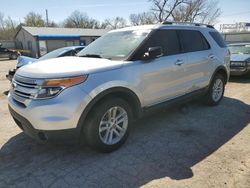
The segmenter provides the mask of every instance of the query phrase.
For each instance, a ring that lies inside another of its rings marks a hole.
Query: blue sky
[[[131,1],[127,0],[42,0],[38,1],[32,0],[1,0],[0,12],[4,13],[5,16],[10,16],[14,19],[18,21],[23,21],[23,18],[28,12],[33,11],[45,15],[45,9],[48,9],[49,13],[49,18],[54,21],[59,22],[63,21],[71,12],[75,10],[79,10],[87,13],[89,16],[99,20],[103,20],[106,18],[111,18],[117,16],[128,18],[131,13],[137,13],[149,10],[151,4],[146,0],[135,0]],[[219,19],[220,23],[250,22],[250,0],[219,0],[219,5],[221,8],[223,13]]]

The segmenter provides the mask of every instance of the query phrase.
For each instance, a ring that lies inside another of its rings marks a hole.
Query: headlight
[[[34,98],[35,99],[44,99],[53,97],[57,95],[63,90],[69,87],[79,84],[83,82],[87,79],[87,76],[76,76],[78,77],[63,78],[57,79],[53,79],[45,80],[39,88],[37,93]]]

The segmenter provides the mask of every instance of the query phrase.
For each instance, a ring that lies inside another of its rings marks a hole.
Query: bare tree
[[[0,29],[3,30],[5,29],[5,23],[4,18],[4,14],[0,12]]]
[[[12,19],[9,15],[6,20],[5,18],[5,27],[12,30],[16,30],[17,25],[18,25],[16,21],[12,20]]]
[[[162,22],[165,20],[183,21],[188,22],[198,22],[210,24],[215,24],[218,18],[221,14],[221,10],[218,6],[218,0],[148,0],[152,3],[151,12],[154,16],[153,20],[151,16],[147,16],[151,13],[146,13],[134,14],[130,15],[130,21],[132,25],[139,25],[151,23],[158,22]]]
[[[49,20],[48,25],[46,26],[51,27],[59,27],[59,26],[56,22],[52,21]]]
[[[126,20],[124,18],[120,17],[116,17],[112,19],[106,19],[102,24],[102,26],[103,28],[116,29],[125,27],[127,24]]]
[[[218,22],[218,18],[221,16],[222,12],[220,8],[219,9],[218,1],[212,0],[206,2],[206,7],[200,17],[199,20],[202,23],[204,23],[213,25],[217,23]]]
[[[181,5],[173,11],[172,15],[173,19],[177,21],[194,22],[199,22],[208,24],[212,24],[216,23],[217,18],[221,15],[221,11],[219,7],[218,9],[218,1],[214,0],[188,0],[188,1]]]
[[[70,16],[67,18],[65,20],[63,25],[65,26],[63,27],[74,28],[99,28],[100,26],[99,22],[97,20],[87,17],[89,16],[85,13],[79,12],[81,11],[75,10],[77,11],[72,12]]]
[[[31,12],[27,14],[24,19],[24,23],[26,26],[37,27],[43,27],[45,26],[45,22],[41,14],[38,14],[34,12]]]
[[[153,13],[151,12],[142,12],[144,13],[135,14],[131,14],[129,17],[129,18],[131,25],[138,26],[136,25],[140,25],[153,24],[157,22],[155,18]]]
[[[155,17],[158,22],[163,22],[165,20],[169,19],[172,15],[173,12],[180,4],[185,3],[186,0],[148,0],[153,3],[151,10]]]
[[[17,23],[8,16],[6,19],[2,13],[0,13],[0,39],[3,40],[11,40],[13,39],[15,34],[17,30]]]

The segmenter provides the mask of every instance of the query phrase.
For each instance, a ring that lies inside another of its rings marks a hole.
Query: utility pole
[[[47,8],[46,10],[46,24],[47,28],[49,25],[48,12]]]

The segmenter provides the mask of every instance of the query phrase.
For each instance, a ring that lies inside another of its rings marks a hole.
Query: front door
[[[141,89],[143,96],[145,106],[149,106],[166,101],[185,94],[187,88],[184,83],[186,82],[183,68],[181,64],[186,63],[187,59],[185,54],[177,55],[164,56],[156,59],[148,63],[142,61],[140,66],[141,76]]]
[[[163,50],[163,56],[152,60],[141,60],[137,61],[137,66],[133,66],[140,74],[139,86],[142,93],[145,106],[150,106],[182,95],[186,93],[186,89],[185,82],[186,76],[182,65],[186,63],[187,59],[186,54],[181,54],[181,50],[179,41],[176,30],[161,29],[154,32],[140,49],[138,52],[138,58],[142,56],[148,49],[150,47],[155,47],[160,46]]]

